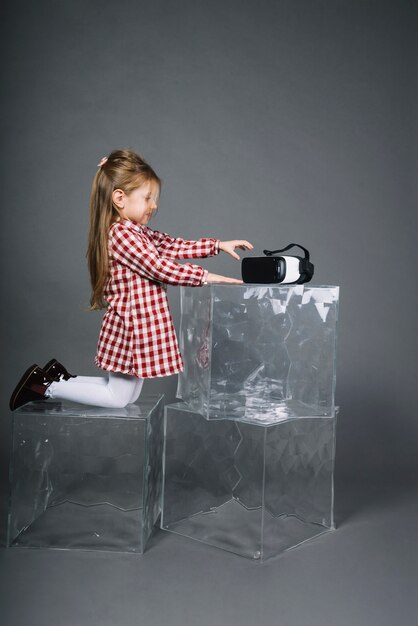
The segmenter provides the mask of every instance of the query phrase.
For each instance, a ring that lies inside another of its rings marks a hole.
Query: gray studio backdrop
[[[17,1],[3,9],[2,170],[2,314],[1,527],[4,538],[7,466],[10,443],[9,394],[26,367],[57,357],[75,374],[100,374],[93,362],[102,313],[88,313],[89,281],[85,260],[90,186],[99,159],[115,147],[132,147],[143,154],[164,180],[159,212],[151,226],[184,237],[248,238],[255,246],[254,254],[295,241],[309,247],[316,267],[315,284],[338,284],[341,288],[338,348],[337,403],[341,406],[337,450],[337,478],[364,481],[410,480],[417,468],[416,338],[417,334],[416,245],[416,92],[415,6],[413,2],[356,0],[166,1],[95,1],[89,0],[25,2]],[[240,264],[224,254],[201,262],[210,271],[240,277]],[[165,392],[169,401],[175,398],[176,377],[146,381],[144,392]],[[168,289],[176,327],[179,321],[179,290]]]

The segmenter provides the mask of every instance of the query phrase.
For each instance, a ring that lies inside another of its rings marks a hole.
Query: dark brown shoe
[[[78,377],[75,375],[71,375],[63,365],[55,359],[51,359],[42,369],[46,373],[52,378],[56,381],[61,380],[61,376],[65,380],[74,377]]]
[[[36,364],[34,364],[26,370],[13,392],[9,402],[9,406],[12,411],[31,401],[41,400],[45,395],[45,391],[54,380]]]

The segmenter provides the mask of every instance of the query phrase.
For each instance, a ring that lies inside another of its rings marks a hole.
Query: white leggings
[[[143,379],[126,374],[109,372],[106,377],[100,377],[78,376],[65,381],[64,379],[52,382],[45,392],[45,396],[55,399],[63,399],[90,405],[111,408],[123,408],[128,404],[135,402],[139,396],[143,385]]]

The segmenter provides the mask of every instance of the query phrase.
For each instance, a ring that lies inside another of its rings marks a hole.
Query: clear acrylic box
[[[181,287],[181,318],[179,340],[185,366],[184,371],[179,374],[177,396],[207,419],[236,418],[249,422],[270,424],[291,417],[332,416],[335,411],[336,326],[338,310],[339,287],[335,286],[289,285],[237,285],[211,284],[200,288]]]
[[[333,513],[333,477],[335,450],[336,415],[293,418],[270,425],[250,423],[229,419],[211,421],[192,411],[183,402],[166,406],[164,424],[164,466],[161,528],[251,559],[262,561],[334,528]]]
[[[63,401],[32,402],[13,412],[13,443],[10,467],[10,503],[8,521],[7,546],[119,551],[142,553],[160,512],[162,477],[163,415],[163,396],[141,396],[137,404],[132,404],[123,409],[110,409],[94,407]]]

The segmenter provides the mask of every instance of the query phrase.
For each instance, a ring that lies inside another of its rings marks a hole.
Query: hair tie
[[[97,165],[97,167],[101,167],[102,166],[107,162],[108,158],[109,157],[103,157]]]

